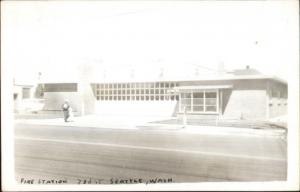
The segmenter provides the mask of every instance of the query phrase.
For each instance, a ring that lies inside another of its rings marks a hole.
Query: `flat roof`
[[[286,83],[288,82],[275,76],[259,75],[248,75],[246,76],[220,76],[208,77],[200,78],[202,77],[196,78],[195,77],[189,78],[165,78],[157,79],[159,78],[153,79],[138,79],[118,80],[109,80],[95,81],[91,81],[91,83],[122,83],[141,82],[178,82],[197,81],[209,81],[236,80],[251,80],[268,79],[280,82],[284,84],[288,84]]]
[[[33,87],[35,85],[23,84],[14,84],[14,86],[27,87]]]
[[[192,82],[199,81],[216,81],[237,80],[251,80],[268,79],[279,82],[285,84],[288,82],[275,76],[261,75],[242,75],[234,76],[236,75],[225,74],[227,75],[220,76],[190,77],[181,77],[161,78],[135,78],[129,79],[131,78],[119,79],[90,79],[89,82],[92,83],[126,83],[143,82],[147,83],[148,82],[183,82],[194,81]],[[40,83],[76,83],[81,82],[78,80],[65,80],[61,81],[57,80],[42,80],[44,81],[40,81]]]

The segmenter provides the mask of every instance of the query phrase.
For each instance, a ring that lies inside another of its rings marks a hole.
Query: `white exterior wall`
[[[24,112],[30,108],[30,101],[29,103],[27,102],[34,98],[34,94],[36,87],[34,86],[27,86],[15,85],[13,89],[13,93],[16,94],[17,94],[17,99],[14,100],[14,112]],[[29,88],[29,97],[24,99],[23,96],[23,88]]]
[[[75,92],[45,92],[44,95],[45,103],[44,110],[56,110],[54,111],[61,110],[62,105],[65,100],[65,99],[69,100],[70,104],[74,111],[79,111],[81,106],[80,97],[79,93]]]
[[[147,116],[156,116],[171,117],[175,115],[177,108],[177,102],[179,101],[96,101],[96,108],[95,110],[96,114],[103,115],[131,115],[138,116],[136,115]]]
[[[266,105],[267,99],[266,94],[266,90],[232,90],[231,94],[223,114],[223,118],[234,119],[240,119],[242,115],[243,119],[265,119],[266,117]]]

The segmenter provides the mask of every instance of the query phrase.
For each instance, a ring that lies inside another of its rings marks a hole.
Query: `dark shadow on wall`
[[[172,114],[172,117],[176,117],[177,115],[178,110],[179,112],[179,101],[177,101]]]
[[[221,106],[222,111],[221,112],[223,116],[224,113],[226,108],[230,97],[232,93],[232,90],[230,89],[225,89],[221,91],[223,92],[222,96],[222,108]]]

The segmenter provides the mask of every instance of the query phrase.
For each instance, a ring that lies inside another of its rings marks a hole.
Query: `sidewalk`
[[[64,126],[73,127],[81,127],[100,128],[121,129],[138,129],[136,125],[142,125],[148,122],[153,121],[158,119],[160,118],[158,117],[146,117],[118,116],[105,116],[89,115],[85,115],[87,116],[74,117],[73,121],[65,122],[64,121],[63,117],[57,118],[34,119],[16,119],[14,122],[19,123],[42,125]],[[160,117],[161,120],[163,118],[161,117]]]
[[[89,115],[87,116],[75,117],[73,122],[64,122],[63,118],[41,119],[19,119],[15,120],[16,123],[20,123],[40,125],[66,126],[69,127],[81,127],[115,129],[140,130],[149,131],[166,131],[179,132],[193,134],[227,135],[248,136],[277,136],[285,138],[286,134],[284,129],[256,129],[243,127],[239,127],[213,126],[188,125],[184,126],[180,123],[172,124],[150,123],[149,122],[157,121],[166,119],[166,117],[144,117],[140,116],[136,117],[128,116],[105,116]]]

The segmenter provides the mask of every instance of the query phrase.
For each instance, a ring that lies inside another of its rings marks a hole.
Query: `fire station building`
[[[276,77],[264,75],[255,70],[247,67],[246,69],[236,70],[229,73],[207,77],[187,78],[168,78],[152,80],[135,79],[123,81],[108,80],[96,81],[62,82],[64,83],[46,82],[42,83],[45,102],[44,110],[53,111],[60,110],[61,105],[65,99],[69,100],[72,107],[79,115],[89,114],[110,115],[137,115],[161,116],[180,117],[184,112],[190,118],[248,119],[259,120],[263,120],[287,114],[287,82]]]

